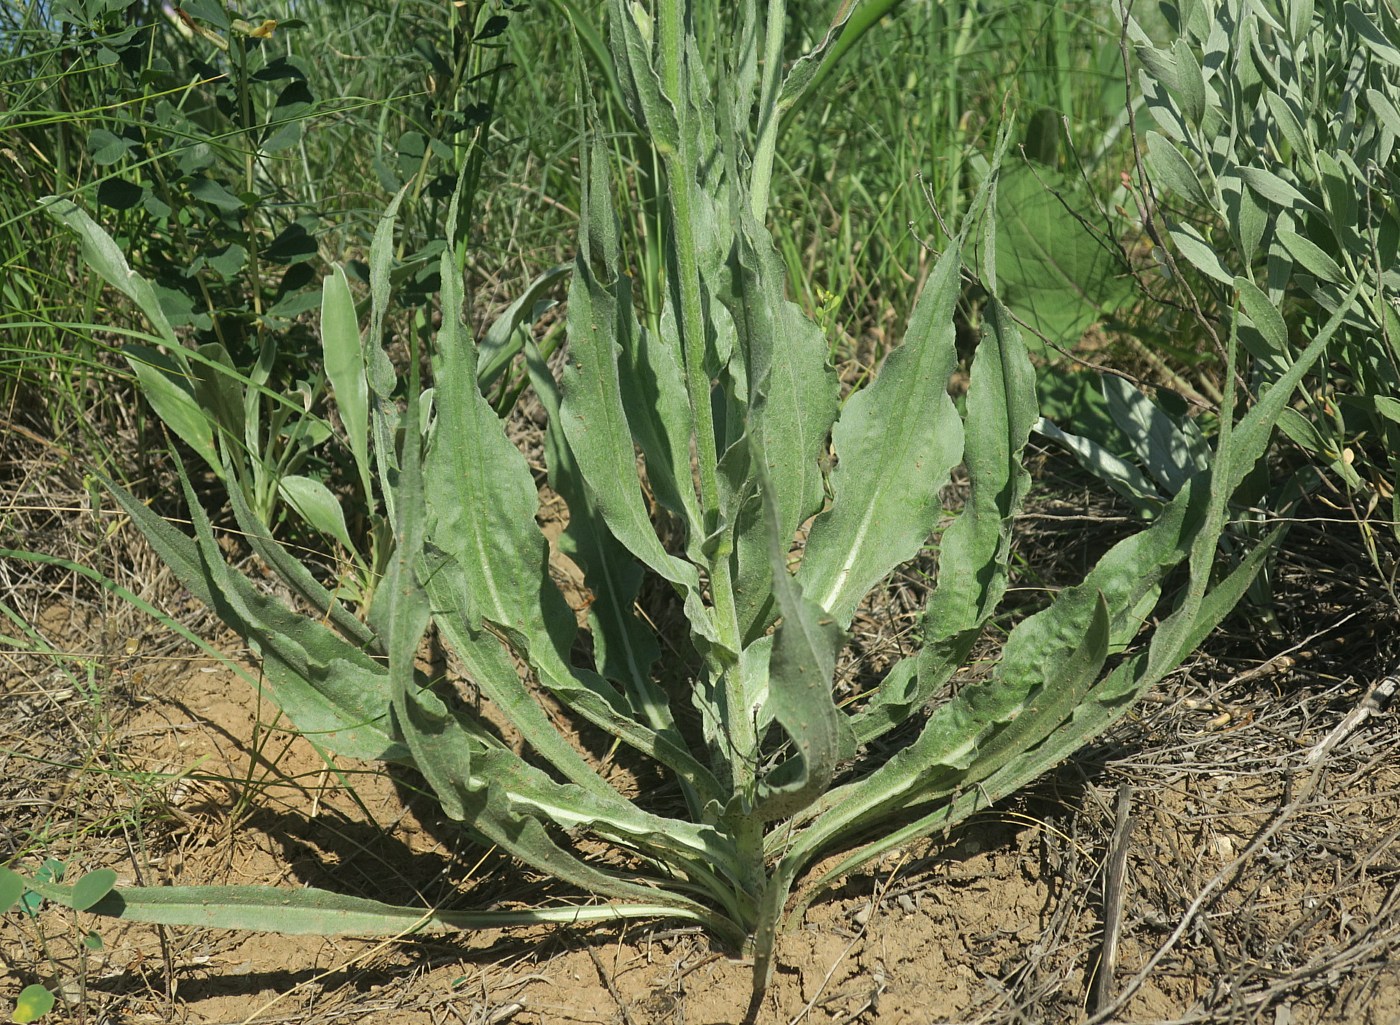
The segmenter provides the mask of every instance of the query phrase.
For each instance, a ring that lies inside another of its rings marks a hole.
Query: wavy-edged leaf
[[[820,510],[825,492],[820,463],[837,413],[837,383],[826,361],[827,345],[821,329],[784,295],[784,270],[768,235],[748,211],[747,204],[739,200],[732,211],[739,227],[731,260],[729,289],[720,297],[730,310],[741,348],[751,396],[744,427],[755,443],[751,451],[765,453],[763,467],[753,467],[765,482],[765,497],[773,500],[776,519],[771,528],[786,546],[800,524]],[[737,530],[734,555],[734,590],[742,637],[751,639],[771,622],[777,590],[770,575],[773,565],[766,530]]]
[[[650,568],[685,591],[698,591],[699,579],[694,566],[667,553],[651,523],[638,477],[634,441],[619,378],[620,334],[634,324],[629,287],[616,268],[617,241],[604,160],[596,153],[587,168],[590,175],[584,203],[587,224],[570,290],[569,313],[569,362],[563,371],[562,430],[584,478],[591,484],[598,506],[613,536]],[[678,483],[682,476],[672,467]]]
[[[178,579],[260,654],[273,700],[305,734],[333,751],[367,760],[408,761],[408,750],[392,738],[388,730],[387,672],[357,645],[349,643],[327,627],[289,610],[275,599],[256,590],[252,583],[225,563],[206,515],[185,483],[196,536],[193,540],[171,526],[114,482],[103,482]]]
[[[120,887],[86,910],[90,913],[128,921],[175,926],[233,929],[301,935],[346,935],[375,936],[441,932],[446,930],[498,928],[554,922],[602,921],[641,917],[707,918],[661,902],[632,905],[577,905],[509,911],[464,911],[436,908],[398,906],[309,887],[293,888],[233,884],[209,886]],[[35,882],[34,886],[55,902],[68,903],[71,888]]]
[[[956,360],[953,314],[960,292],[961,238],[942,254],[919,298],[902,344],[887,357],[874,383],[851,396],[833,430],[832,444],[839,461],[831,477],[832,505],[813,523],[797,578],[803,592],[829,612],[842,628],[848,625],[862,597],[895,566],[913,557],[928,538],[941,509],[939,493],[962,454],[963,428],[946,386]]]
[[[437,396],[438,418],[425,469],[430,546],[441,554],[430,554],[426,584],[442,629],[467,663],[486,675],[477,683],[511,713],[516,724],[569,779],[600,794],[607,786],[562,737],[525,690],[495,633],[503,634],[555,695],[591,721],[690,778],[700,792],[712,792],[708,773],[683,747],[632,718],[623,697],[603,678],[574,668],[568,660],[577,628],[575,617],[550,577],[547,544],[537,526],[538,496],[526,460],[505,436],[500,422],[478,388],[476,350],[458,315],[446,315],[438,339]],[[443,309],[461,310],[461,288],[454,269],[443,266]],[[630,481],[640,503],[634,457],[629,457]],[[646,530],[659,551],[661,544],[648,524]],[[666,559],[694,572],[694,568],[665,554]]]
[[[633,120],[646,130],[658,152],[675,151],[680,145],[679,119],[674,104],[679,98],[666,96],[651,61],[654,24],[641,5],[628,6],[624,0],[612,0],[608,7],[609,39],[618,82]]]
[[[765,779],[760,780],[752,816],[762,821],[791,817],[826,792],[842,754],[845,720],[832,701],[832,681],[837,653],[845,633],[821,606],[805,597],[786,567],[786,535],[780,532],[780,512],[773,485],[765,471],[767,455],[757,438],[753,438],[770,564],[771,587],[781,621],[772,639],[767,676],[768,692],[764,707],[789,735],[797,753],[773,769]],[[855,745],[846,737],[847,755]]]
[[[1029,489],[1030,477],[1023,463],[1024,450],[1037,419],[1035,373],[1017,328],[1004,306],[994,296],[985,311],[981,339],[973,362],[967,400],[967,432],[963,459],[969,479],[969,494],[962,510],[938,541],[938,581],[925,609],[922,627],[924,646],[907,669],[889,674],[853,722],[858,744],[866,743],[904,721],[913,709],[925,703],[959,668],[1006,589],[1013,522]]]

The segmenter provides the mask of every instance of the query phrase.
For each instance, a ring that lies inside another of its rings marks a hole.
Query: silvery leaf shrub
[[[586,192],[568,307],[568,364],[557,379],[536,352],[526,351],[536,396],[549,417],[544,442],[549,486],[569,508],[561,546],[591,592],[584,629],[553,580],[549,547],[536,524],[540,487],[479,388],[480,348],[464,328],[462,283],[453,252],[442,255],[442,326],[432,345],[433,389],[400,380],[379,344],[394,227],[386,215],[372,248],[370,326],[358,365],[367,399],[375,480],[394,534],[393,556],[366,623],[351,616],[230,492],[232,506],[253,547],[312,611],[307,615],[268,595],[227,565],[197,501],[191,538],[115,486],[118,501],[189,588],[244,637],[260,659],[271,695],[308,737],[336,755],[414,766],[453,820],[535,868],[595,896],[597,903],[493,913],[404,908],[307,888],[120,888],[89,910],[163,923],[347,934],[646,916],[691,920],[755,959],[754,1010],[771,971],[775,937],[823,887],[909,840],[943,829],[1017,789],[1102,731],[1187,655],[1238,599],[1260,559],[1260,546],[1220,580],[1211,574],[1229,497],[1263,453],[1288,389],[1279,387],[1223,431],[1209,470],[1195,469],[1144,530],[1114,545],[1083,579],[1011,629],[992,667],[950,695],[949,687],[1005,593],[1014,525],[1031,483],[1022,456],[1037,415],[1033,369],[988,268],[981,334],[962,414],[948,395],[967,233],[990,233],[998,151],[960,232],[940,255],[902,339],[870,383],[841,403],[821,331],[783,296],[784,273],[755,199],[766,162],[748,160],[749,125],[771,125],[821,54],[799,60],[780,81],[775,58],[758,66],[758,42],[781,54],[782,4],[763,32],[752,2],[742,8],[731,61],[713,90],[678,0],[660,3],[654,18],[618,0],[611,5],[612,48],[636,117],[664,159],[667,185],[667,298],[655,334],[640,327],[619,251],[607,154],[595,139],[582,149]],[[966,500],[932,546],[939,566],[914,649],[855,701],[836,705],[832,675],[855,612],[893,570],[925,552],[945,513],[939,494],[959,465],[968,479]],[[559,714],[610,739],[675,782],[672,803],[624,797],[550,717]],[[419,669],[416,655],[431,624],[490,713],[489,721]],[[661,634],[635,610],[645,575],[673,597],[684,627]],[[684,680],[662,671],[662,647],[688,653]],[[1284,376],[1295,382],[1325,346],[1317,341]],[[794,901],[794,884],[821,858],[823,867]],[[501,722],[525,742],[517,749],[501,739]]]
[[[1258,394],[1279,382],[1329,318],[1342,317],[1327,362],[1305,377],[1298,408],[1284,410],[1278,425],[1297,444],[1371,505],[1386,497],[1397,515],[1395,452],[1400,449],[1400,320],[1395,297],[1399,286],[1400,214],[1395,203],[1400,177],[1400,22],[1391,4],[1348,0],[1187,0],[1164,8],[1166,27],[1128,16],[1126,26],[1138,63],[1138,89],[1150,121],[1143,126],[1144,168],[1164,214],[1171,244],[1221,310],[1239,307],[1239,340],[1250,357],[1250,388]]]

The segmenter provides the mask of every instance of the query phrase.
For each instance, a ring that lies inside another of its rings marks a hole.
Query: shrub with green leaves
[[[633,115],[665,160],[667,300],[654,333],[640,324],[619,250],[607,155],[596,137],[585,143],[582,226],[568,306],[568,364],[557,377],[532,346],[524,355],[548,424],[543,443],[549,486],[569,508],[560,551],[580,569],[592,600],[576,611],[556,586],[549,546],[536,524],[541,487],[479,386],[483,352],[464,327],[461,279],[452,250],[442,254],[442,325],[431,345],[433,389],[424,390],[413,358],[403,382],[378,342],[390,284],[393,212],[380,223],[370,262],[370,330],[338,400],[365,411],[374,480],[394,535],[394,556],[365,623],[352,615],[230,494],[251,545],[305,604],[292,609],[226,565],[207,518],[191,495],[192,538],[115,486],[115,497],[192,592],[213,607],[259,655],[270,693],[308,738],[333,754],[413,766],[453,821],[539,870],[597,897],[598,903],[489,912],[397,907],[308,888],[121,888],[88,909],[145,921],[305,932],[372,932],[639,917],[691,919],[755,958],[754,1009],[771,973],[775,937],[821,889],[906,841],[946,828],[1017,789],[1100,733],[1186,656],[1243,592],[1265,549],[1259,546],[1219,580],[1212,573],[1229,497],[1263,453],[1288,388],[1275,389],[1222,434],[1210,470],[1194,469],[1146,529],[1112,546],[1083,580],[1016,625],[985,672],[949,688],[1004,598],[1016,518],[1031,484],[1022,456],[1037,415],[1033,367],[998,293],[994,265],[979,270],[988,298],[963,414],[946,391],[956,364],[955,319],[970,232],[994,239],[995,177],[1007,131],[959,232],[939,256],[903,339],[868,386],[842,400],[821,330],[783,296],[784,269],[762,220],[768,161],[750,161],[750,146],[813,77],[838,29],[786,73],[758,53],[781,53],[782,4],[764,25],[752,2],[740,6],[728,63],[714,79],[699,61],[682,0],[661,0],[655,13],[613,0],[610,44]],[[833,677],[846,632],[863,600],[902,564],[923,556],[933,536],[938,569],[915,648],[858,698],[836,704]],[[629,800],[571,737],[577,733],[622,746],[639,776],[672,781]],[[674,600],[679,628],[660,633],[636,608],[647,575]],[[459,680],[428,679],[417,658],[430,626],[454,653]],[[943,488],[959,465],[967,475],[967,497],[944,530]],[[1327,344],[1323,336],[1280,381],[1292,386]],[[461,702],[453,683],[470,683],[489,715]],[[835,855],[797,898],[793,888],[818,861]],[[37,881],[35,892],[71,896]]]
[[[1184,265],[1195,269],[1214,310],[1242,309],[1238,338],[1251,357],[1250,388],[1258,394],[1277,385],[1324,322],[1340,314],[1343,318],[1327,361],[1305,377],[1298,407],[1284,410],[1279,428],[1364,501],[1391,500],[1392,520],[1400,520],[1395,489],[1400,433],[1400,320],[1394,295],[1400,287],[1397,142],[1400,138],[1400,23],[1391,4],[1346,0],[1193,0],[1166,7],[1166,30],[1130,18],[1126,24],[1141,68],[1137,82],[1153,124],[1144,136],[1146,171],[1167,218],[1168,234]]]

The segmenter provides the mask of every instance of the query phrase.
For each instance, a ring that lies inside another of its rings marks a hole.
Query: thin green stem
[[[664,89],[676,107],[680,126],[678,146],[660,150],[666,169],[674,245],[673,294],[678,300],[687,393],[693,416],[701,508],[707,537],[720,529],[721,506],[716,442],[711,409],[711,381],[706,367],[705,322],[702,301],[695,221],[696,159],[683,30],[687,14],[685,0],[663,0],[658,19],[660,76]],[[709,559],[710,591],[722,651],[710,668],[723,682],[728,749],[720,754],[735,795],[745,804],[753,799],[757,784],[757,739],[755,726],[747,709],[743,686],[734,662],[742,642],[727,544],[720,544]],[[762,826],[741,823],[735,833],[740,861],[751,867],[750,887],[761,887],[763,876]]]

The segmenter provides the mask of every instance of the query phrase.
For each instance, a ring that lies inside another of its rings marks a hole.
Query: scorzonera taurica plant
[[[529,865],[596,897],[596,903],[493,912],[408,908],[313,889],[120,887],[88,909],[145,921],[303,932],[367,933],[637,917],[690,919],[754,958],[754,1009],[772,972],[775,938],[822,888],[909,840],[944,828],[1014,791],[1097,735],[1185,657],[1241,595],[1260,559],[1261,545],[1224,575],[1212,572],[1230,495],[1263,454],[1289,388],[1279,387],[1223,425],[1212,463],[1186,480],[1146,529],[1113,545],[1083,579],[1012,628],[991,668],[950,695],[949,688],[1005,594],[1015,521],[1031,484],[1022,456],[1037,415],[1033,369],[1012,318],[997,297],[994,257],[966,267],[971,232],[991,241],[996,171],[1006,151],[1006,131],[960,229],[939,255],[905,332],[872,381],[842,401],[821,330],[783,295],[784,270],[764,223],[776,127],[840,28],[781,76],[782,3],[762,22],[753,3],[742,5],[722,75],[703,67],[680,0],[661,0],[653,17],[619,0],[610,5],[611,47],[621,87],[666,171],[665,302],[654,332],[641,327],[619,248],[610,159],[598,135],[585,131],[581,223],[568,306],[568,363],[558,374],[528,345],[523,356],[548,423],[543,443],[549,486],[568,506],[561,548],[591,593],[584,627],[553,579],[550,547],[537,525],[540,486],[480,389],[481,350],[466,328],[458,253],[442,254],[442,326],[431,343],[432,390],[425,390],[415,357],[402,381],[382,347],[395,209],[382,219],[370,257],[371,307],[359,362],[376,484],[394,549],[366,622],[353,617],[230,491],[229,500],[250,545],[298,597],[294,608],[228,566],[207,517],[190,494],[191,538],[115,485],[114,496],[189,589],[239,632],[260,659],[270,695],[308,737],[334,755],[413,766],[451,819]],[[859,698],[838,706],[832,694],[836,663],[859,605],[898,567],[931,549],[938,564],[914,648]],[[675,801],[628,799],[553,717],[606,736],[675,782]],[[946,388],[957,363],[954,316],[969,271],[987,293],[963,413]],[[646,576],[674,598],[683,628],[661,635],[636,608]],[[430,627],[454,653],[461,681],[428,679],[416,657]],[[961,466],[967,495],[945,528],[941,492]],[[662,648],[692,653],[685,680],[664,672]],[[1321,354],[1332,324],[1287,371],[1296,380]],[[492,721],[454,697],[454,681],[472,685]],[[492,724],[504,721],[525,744],[513,747]],[[62,887],[27,881],[30,888],[64,900]]]

